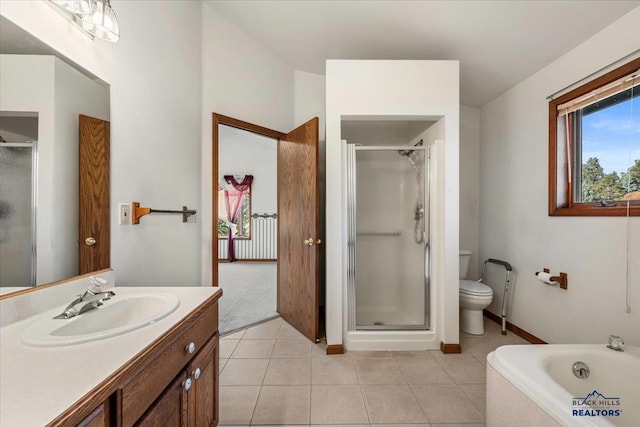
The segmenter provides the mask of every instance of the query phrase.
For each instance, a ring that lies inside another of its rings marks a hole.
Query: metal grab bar
[[[185,223],[189,217],[196,214],[198,212],[195,210],[190,210],[184,205],[181,211],[175,210],[162,210],[154,209],[146,207],[140,207],[140,202],[132,202],[132,224],[139,224],[141,217],[148,214],[153,213],[161,213],[182,214],[182,222]]]
[[[483,262],[482,270],[480,278],[477,282],[481,282],[484,280],[486,269],[486,265],[489,263],[499,265],[505,268],[506,272],[506,276],[501,311],[501,324],[502,328],[501,333],[502,335],[506,335],[506,300],[508,289],[509,288],[511,271],[513,271],[511,264],[505,261],[490,258]]]
[[[513,270],[510,264],[507,262],[495,259],[490,259],[492,258],[485,260],[485,263],[492,263],[500,265],[504,267],[509,272]]]
[[[355,234],[357,235],[355,236],[401,236],[401,232],[359,232]]]

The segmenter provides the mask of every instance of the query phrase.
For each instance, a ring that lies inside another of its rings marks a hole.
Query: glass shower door
[[[35,145],[31,143],[0,143],[0,286],[29,286],[35,284],[35,246],[34,242],[35,234],[34,174],[35,170]]]
[[[426,167],[424,147],[388,147],[358,146],[352,148],[351,183],[352,190],[350,196],[352,239],[352,272],[354,277],[355,321],[356,329],[426,329],[428,325],[427,291],[428,287],[426,247],[428,224],[428,209],[425,205],[425,186]]]

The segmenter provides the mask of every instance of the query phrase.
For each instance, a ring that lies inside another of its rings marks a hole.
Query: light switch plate
[[[128,225],[131,223],[130,218],[131,207],[129,203],[120,203],[119,206],[119,225]]]

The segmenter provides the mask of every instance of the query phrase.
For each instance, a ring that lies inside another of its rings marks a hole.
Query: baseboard
[[[546,344],[548,343],[532,334],[508,321],[506,323],[506,329],[511,332],[529,342],[533,344]],[[490,312],[486,310],[483,311],[484,316],[498,324],[502,326],[502,321],[501,317]]]
[[[446,344],[442,341],[440,344],[440,349],[442,353],[447,354],[460,354],[461,352],[461,345],[459,344]]]
[[[326,354],[328,355],[343,354],[344,352],[344,346],[341,344],[337,345],[326,345]]]

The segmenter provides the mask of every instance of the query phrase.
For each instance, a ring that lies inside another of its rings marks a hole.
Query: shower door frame
[[[36,286],[37,282],[37,252],[36,248],[37,238],[37,191],[38,169],[38,141],[27,141],[25,142],[10,142],[2,143],[2,147],[10,148],[14,147],[27,148],[31,148],[31,195],[30,199],[31,215],[31,251],[30,280],[28,284],[16,284],[16,286]]]
[[[346,143],[347,213],[348,243],[347,282],[348,319],[348,331],[414,330],[430,330],[430,288],[431,262],[430,251],[431,229],[430,225],[432,216],[430,194],[431,171],[430,162],[430,145],[420,146],[406,145],[396,146],[392,145],[368,146]],[[403,151],[405,150],[424,151],[423,173],[424,181],[424,210],[428,217],[424,219],[423,243],[425,259],[424,268],[424,323],[420,325],[376,325],[358,326],[356,316],[356,244],[357,238],[356,234],[357,218],[357,178],[356,151]]]

